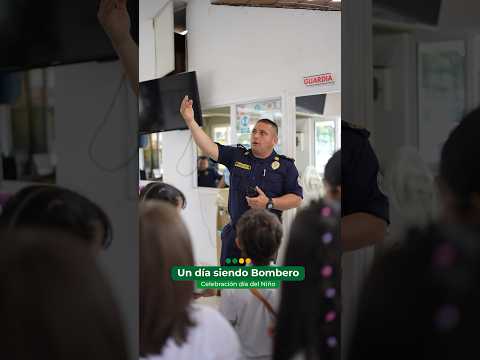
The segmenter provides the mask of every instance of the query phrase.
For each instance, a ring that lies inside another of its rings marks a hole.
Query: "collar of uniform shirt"
[[[268,157],[264,158],[259,158],[255,156],[251,150],[248,150],[248,155],[250,156],[256,160],[262,162],[270,161],[274,158],[279,156],[278,155],[274,149],[271,154]]]

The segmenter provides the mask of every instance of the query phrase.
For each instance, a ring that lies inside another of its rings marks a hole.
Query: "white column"
[[[342,120],[367,127],[373,133],[373,81],[372,26],[372,0],[355,0],[353,1],[344,1],[342,7]],[[348,253],[342,257],[342,279],[341,283],[342,293],[341,344],[342,344],[341,355],[342,360],[347,358],[347,352],[356,315],[356,309],[361,287],[373,260],[374,250],[373,246]]]

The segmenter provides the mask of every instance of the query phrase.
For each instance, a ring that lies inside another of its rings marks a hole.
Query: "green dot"
[[[228,264],[230,264],[231,260],[230,258],[226,258],[225,262]]]
[[[235,263],[236,265],[238,261],[235,257],[233,260],[234,265]]]

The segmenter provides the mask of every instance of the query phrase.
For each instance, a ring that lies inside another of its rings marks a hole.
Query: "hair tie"
[[[337,346],[337,340],[335,336],[331,336],[329,337],[328,337],[326,341],[327,345],[331,348],[333,348]]]
[[[327,288],[325,292],[325,297],[328,299],[333,299],[335,297],[336,293],[336,289],[334,288]]]
[[[331,215],[332,211],[333,210],[329,207],[328,206],[324,207],[321,211],[322,216],[325,217],[329,217]]]
[[[322,237],[322,242],[326,245],[327,245],[333,241],[333,237],[332,233],[329,232],[325,233]]]
[[[325,322],[331,322],[335,320],[336,316],[336,312],[332,310],[328,312],[327,313],[325,316]]]
[[[321,273],[324,278],[328,278],[329,277],[333,274],[333,270],[332,266],[328,265],[327,265],[322,268]]]

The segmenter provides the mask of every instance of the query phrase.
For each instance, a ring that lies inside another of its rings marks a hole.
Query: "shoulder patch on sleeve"
[[[237,149],[238,150],[245,156],[249,155],[250,150],[245,147],[245,146],[241,144],[238,144],[236,145]]]
[[[281,159],[291,161],[289,162],[293,162],[296,161],[292,158],[288,157],[284,155],[278,155]]]

